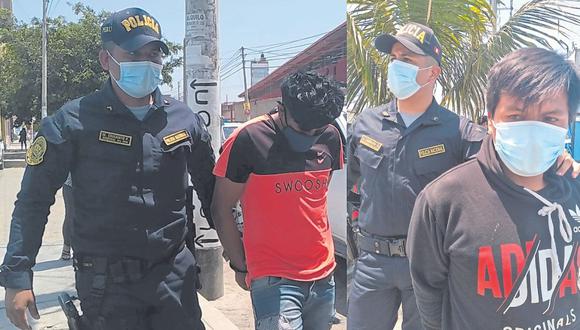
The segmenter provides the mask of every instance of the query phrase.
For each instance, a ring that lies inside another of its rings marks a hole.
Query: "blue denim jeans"
[[[334,277],[331,275],[320,280],[304,282],[277,277],[264,277],[253,280],[251,284],[251,296],[255,320],[255,330],[330,330],[333,313],[335,298],[335,288]]]

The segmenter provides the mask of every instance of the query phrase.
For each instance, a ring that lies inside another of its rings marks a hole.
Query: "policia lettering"
[[[145,15],[136,15],[127,18],[121,22],[122,26],[125,28],[126,32],[130,32],[133,29],[140,27],[146,26],[150,28],[157,33],[159,33],[159,25],[152,17]]]

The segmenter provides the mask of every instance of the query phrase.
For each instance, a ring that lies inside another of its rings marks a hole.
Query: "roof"
[[[318,40],[278,68],[263,79],[248,89],[249,98],[254,99],[266,94],[272,94],[269,90],[274,86],[278,89],[283,79],[290,74],[299,70],[312,70],[325,65],[331,62],[337,62],[346,57],[346,21],[336,28],[326,34]],[[240,93],[239,97],[244,97],[244,93]]]

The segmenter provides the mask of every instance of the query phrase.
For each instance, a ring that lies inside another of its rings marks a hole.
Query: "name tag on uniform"
[[[382,146],[382,143],[381,143],[366,135],[363,135],[360,140],[360,144],[361,144],[376,152],[378,152]]]
[[[186,130],[182,130],[171,134],[164,137],[163,138],[164,143],[168,146],[170,146],[183,141],[189,139],[190,135],[188,131]]]
[[[418,150],[419,158],[423,158],[433,156],[439,154],[445,153],[446,152],[444,144],[440,144],[438,145],[437,145],[421,149]]]
[[[131,146],[132,142],[132,137],[130,136],[112,132],[106,131],[100,131],[99,136],[99,141],[126,146]]]

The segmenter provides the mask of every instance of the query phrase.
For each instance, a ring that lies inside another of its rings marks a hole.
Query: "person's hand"
[[[246,279],[247,273],[237,272],[235,272],[235,279],[238,285],[243,289],[247,291],[249,291],[249,289],[246,283]]]
[[[31,328],[27,321],[25,313],[27,308],[34,319],[40,318],[36,304],[34,294],[32,290],[22,290],[6,288],[5,300],[6,314],[8,318],[18,329],[25,330],[30,330]]]
[[[572,178],[577,178],[580,173],[580,164],[575,161],[572,157],[567,151],[568,150],[564,150],[563,154],[558,157],[557,162],[557,169],[556,173],[561,176],[562,176],[571,168],[573,169],[572,174]]]

